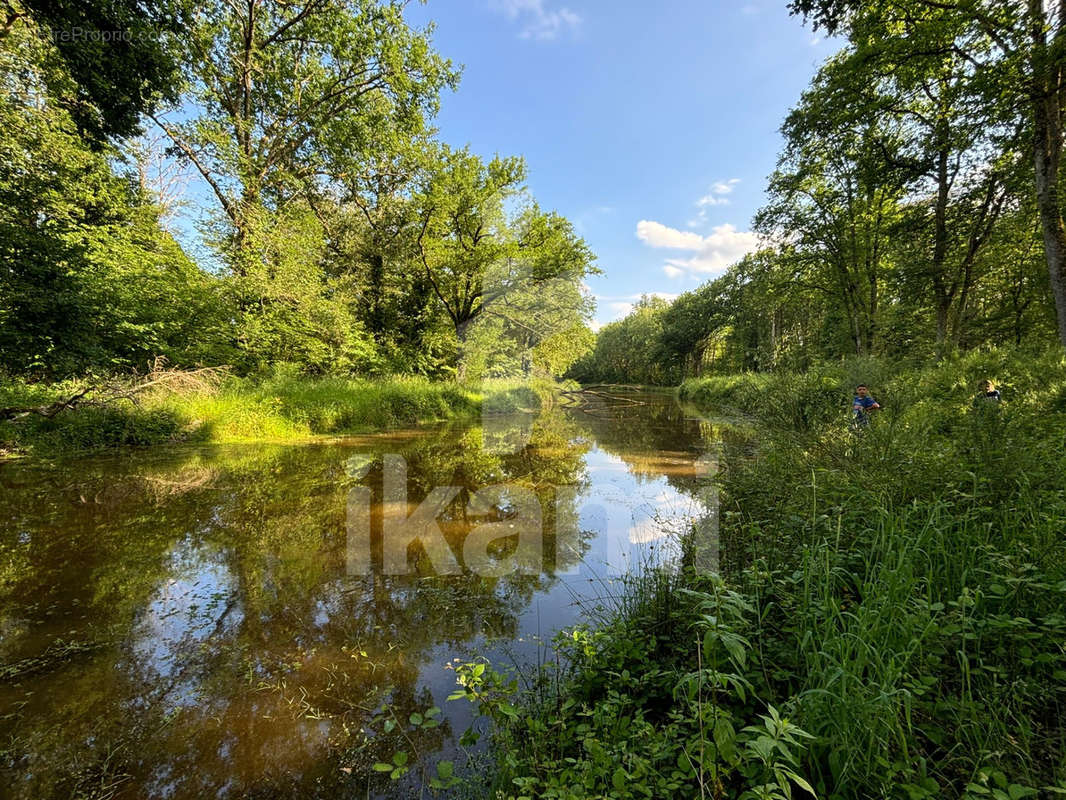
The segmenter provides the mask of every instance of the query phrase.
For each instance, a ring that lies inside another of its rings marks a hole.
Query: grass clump
[[[236,442],[297,440],[316,435],[342,435],[461,418],[539,408],[551,392],[551,386],[495,381],[472,387],[408,376],[372,379],[332,377],[313,379],[279,368],[268,375],[244,378],[229,377],[215,385],[201,385],[191,389],[151,388],[132,399],[120,399],[100,405],[89,403],[47,417],[30,413],[0,423],[0,452],[50,454],[132,445],[151,445],[182,441]],[[74,395],[87,385],[83,381],[41,385],[8,378],[0,382],[0,407],[43,407]]]
[[[497,713],[501,790],[505,797],[592,797],[829,798],[836,800],[951,798],[1005,800],[1066,795],[1066,430],[1066,365],[1060,353],[1033,356],[991,350],[925,368],[866,360],[829,365],[807,373],[703,379],[683,386],[681,396],[716,413],[741,413],[752,422],[753,436],[725,443],[719,480],[722,576],[688,574],[639,580],[617,613],[594,631],[577,630],[563,640],[560,664],[546,669],[514,719]],[[850,426],[851,387],[865,381],[885,409],[860,431]],[[976,386],[989,377],[1003,390],[1003,403],[975,402]]]

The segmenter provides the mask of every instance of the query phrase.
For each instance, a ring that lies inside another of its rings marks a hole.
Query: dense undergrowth
[[[374,379],[323,378],[313,379],[279,370],[267,377],[227,378],[219,385],[190,391],[152,390],[138,396],[137,402],[120,401],[98,406],[88,405],[63,411],[50,418],[31,413],[0,424],[0,453],[32,453],[41,455],[130,445],[139,446],[181,441],[230,442],[297,440],[314,435],[336,435],[472,416],[484,411],[491,413],[538,407],[550,388],[546,385],[491,380],[474,387],[413,377]],[[73,395],[85,384],[79,381],[45,384],[9,379],[0,381],[0,407],[42,406]]]
[[[1066,796],[1066,365],[1061,355],[1028,356],[986,351],[933,367],[901,369],[876,361],[855,361],[798,374],[754,375],[689,382],[680,393],[709,414],[742,414],[754,423],[756,435],[723,445],[721,483],[722,575],[653,575],[633,584],[619,611],[601,625],[562,636],[560,662],[542,670],[520,713],[508,712],[507,693],[480,677],[465,676],[466,692],[497,720],[498,796],[577,798],[790,798],[995,798]],[[849,424],[851,385],[864,380],[884,409],[868,428],[856,432]],[[1001,404],[974,400],[977,382],[996,379],[1005,397]]]

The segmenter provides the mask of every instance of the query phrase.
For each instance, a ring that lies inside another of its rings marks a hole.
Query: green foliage
[[[622,320],[606,325],[598,332],[594,351],[576,362],[567,374],[580,382],[630,383],[652,385],[669,385],[677,382],[683,373],[678,367],[662,363],[655,345],[662,338],[666,317],[670,304],[663,299],[653,296],[644,296],[636,305],[631,313]]]
[[[1035,356],[988,350],[952,359],[937,368],[897,369],[870,359],[817,368],[806,375],[743,376],[690,381],[681,391],[708,411],[745,414],[755,426],[757,439],[728,452],[722,479],[722,551],[731,582],[750,602],[760,623],[754,634],[771,700],[816,737],[802,764],[821,797],[960,797],[1014,791],[1021,797],[1048,794],[1063,777],[1062,724],[1056,710],[1066,698],[1063,606],[1066,575],[1061,530],[1066,519],[1061,480],[1066,425],[1055,404],[1066,374],[1061,355]],[[849,430],[847,411],[852,385],[862,379],[885,409],[859,437]],[[993,378],[1005,391],[1001,405],[975,399],[980,379]]]
[[[49,88],[69,112],[80,130],[98,145],[110,137],[130,136],[139,130],[142,114],[152,111],[161,100],[176,101],[180,79],[178,70],[182,5],[171,0],[112,0],[106,3],[74,0],[22,0],[5,6],[4,14],[9,16],[26,10],[45,36],[49,35],[67,74],[52,71],[48,77]]]
[[[454,150],[443,146],[427,170],[419,199],[423,221],[417,242],[421,271],[453,326],[459,347],[458,378],[529,376],[535,358],[541,367],[567,367],[583,352],[580,337],[574,346],[564,347],[559,337],[583,329],[591,313],[591,304],[580,289],[580,280],[596,271],[593,254],[566,218],[528,203],[509,214],[508,205],[519,200],[526,174],[523,159],[496,157],[486,163],[466,149]]]
[[[791,10],[845,37],[842,48],[823,64],[782,124],[784,144],[767,186],[767,201],[754,218],[763,249],[730,266],[725,275],[675,299],[656,330],[637,318],[601,332],[608,340],[596,356],[575,366],[573,374],[583,380],[647,383],[649,367],[681,378],[743,370],[804,370],[818,362],[854,354],[895,359],[939,357],[984,346],[1044,346],[1057,338],[1066,344],[1066,282],[1061,253],[1066,250],[1058,172],[1064,80],[1059,57],[1066,43],[1060,4],[906,0],[794,0]],[[640,350],[635,356],[617,345],[626,327],[649,335],[625,341]]]
[[[0,73],[9,90],[0,106],[0,129],[6,132],[0,160],[0,358],[10,373],[51,379],[140,368],[159,355],[174,365],[227,364],[241,375],[288,363],[313,376],[420,374],[435,378],[456,377],[472,361],[471,379],[558,375],[589,348],[590,299],[580,290],[580,278],[592,270],[593,256],[566,218],[541,210],[525,194],[519,208],[504,205],[521,194],[525,171],[521,158],[482,159],[432,143],[428,120],[437,110],[441,89],[455,85],[459,73],[430,46],[430,31],[408,26],[400,3],[330,1],[302,7],[272,0],[251,5],[142,3],[32,3],[5,7],[0,35]],[[160,224],[170,189],[153,183],[142,160],[152,156],[196,171],[217,202],[199,231],[216,258],[196,265]],[[136,181],[112,136],[131,134],[142,111],[169,141],[165,153],[153,143],[139,149]],[[469,325],[491,304],[493,323],[477,333],[479,346],[465,348]],[[47,40],[48,25],[59,34],[76,24],[88,41]],[[116,43],[91,39],[104,29],[132,34]],[[185,80],[178,86],[172,67],[180,56]],[[179,48],[171,35],[179,17],[184,27]],[[105,83],[113,94],[106,109],[98,104]]]
[[[477,662],[458,669],[459,692],[492,720],[499,797],[685,797],[966,798],[1058,797],[1066,786],[1063,705],[1066,700],[1066,541],[1066,499],[1060,478],[1066,467],[1066,362],[1061,355],[988,350],[952,357],[937,367],[896,365],[872,357],[816,366],[807,373],[751,374],[688,381],[681,395],[706,413],[747,418],[746,435],[727,438],[720,474],[722,574],[654,573],[633,580],[596,627],[565,632],[554,644],[560,660],[543,665],[527,690],[518,691],[514,679]],[[852,386],[865,381],[884,409],[860,435],[849,426]],[[981,380],[994,379],[1005,399],[993,404],[976,395]]]
[[[803,797],[808,784],[799,773],[799,757],[809,736],[753,693],[752,685],[758,676],[749,657],[753,646],[742,635],[750,628],[748,603],[717,581],[698,581],[699,589],[682,589],[666,574],[660,572],[629,585],[625,611],[595,632],[580,628],[560,633],[554,643],[562,661],[545,666],[533,690],[519,696],[515,677],[497,672],[483,661],[460,665],[456,670],[460,688],[448,699],[467,699],[495,724],[493,742],[499,770],[495,778],[496,796],[511,798],[655,798],[667,796],[728,796],[748,799]]]
[[[229,380],[217,391],[178,392],[165,390],[143,394],[138,404],[122,402],[102,407],[89,406],[61,412],[50,419],[32,413],[0,424],[0,450],[48,454],[131,445],[147,445],[186,440],[219,442],[286,441],[324,435],[370,431],[488,413],[508,413],[539,408],[554,390],[548,385],[532,385],[495,381],[476,387],[464,387],[452,382],[434,382],[413,376],[384,379],[305,378],[295,369],[281,368],[264,377]],[[33,384],[11,379],[0,382],[0,407],[42,406],[74,395],[83,385],[75,381],[59,384]]]
[[[0,162],[0,258],[5,266],[0,275],[0,359],[10,371],[65,376],[93,369],[111,370],[142,364],[160,354],[179,364],[206,359],[225,361],[226,314],[217,285],[188,259],[174,240],[159,227],[157,209],[128,179],[113,173],[107,154],[94,152],[77,137],[68,113],[49,103],[41,104],[42,78],[51,57],[46,45],[22,24],[0,41],[0,70],[13,89],[0,100],[0,127],[5,131]]]
[[[320,263],[325,247],[322,226],[309,208],[292,203],[282,214],[254,210],[258,235],[244,245],[247,251],[255,247],[256,257],[247,259],[243,271],[227,281],[238,316],[236,323],[239,365],[247,370],[283,363],[299,364],[305,372],[313,374],[367,372],[377,364],[376,349],[351,303],[350,278],[326,276]]]

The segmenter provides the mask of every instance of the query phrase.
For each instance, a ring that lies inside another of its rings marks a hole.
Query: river
[[[677,561],[679,534],[708,513],[708,465],[716,449],[711,427],[680,408],[669,393],[634,392],[575,408],[305,443],[167,447],[39,462],[0,463],[0,762],[4,796],[16,798],[417,797],[424,793],[425,769],[446,758],[461,766],[484,745],[460,749],[459,737],[474,721],[469,703],[445,699],[456,688],[454,665],[480,656],[525,675],[550,656],[553,633],[596,616],[620,592],[626,574]],[[441,506],[428,531],[440,534],[429,547],[412,547],[410,564],[386,570],[386,541],[427,498]],[[396,780],[372,767],[403,752],[408,772]],[[449,575],[449,557],[462,569]]]

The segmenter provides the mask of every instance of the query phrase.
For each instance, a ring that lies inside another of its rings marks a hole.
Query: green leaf
[[[499,705],[499,710],[504,714],[510,718],[515,719],[518,717],[518,711],[512,704],[506,701],[502,701]]]
[[[794,772],[786,769],[784,772],[795,784],[805,791],[809,793],[812,797],[816,796],[816,792],[807,780],[806,780]]]
[[[1021,798],[1029,797],[1038,795],[1038,791],[1035,789],[1017,784],[1010,784],[1007,789],[1010,800],[1021,800]]]
[[[722,757],[729,763],[735,763],[737,758],[735,743],[736,739],[735,731],[730,720],[723,715],[716,722],[713,732],[714,741]]]
[[[472,728],[468,728],[462,735],[460,738],[459,744],[464,747],[468,747],[476,745],[480,739],[480,733]]]

